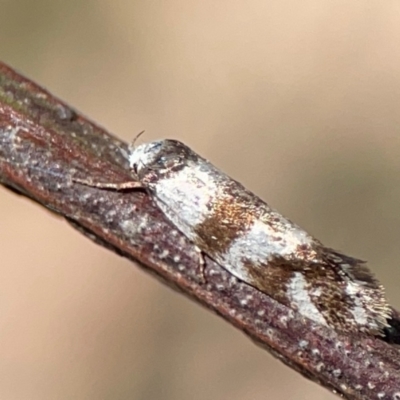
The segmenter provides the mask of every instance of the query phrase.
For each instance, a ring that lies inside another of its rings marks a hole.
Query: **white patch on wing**
[[[293,255],[297,250],[300,245],[312,246],[313,242],[312,237],[306,232],[299,228],[280,234],[275,231],[270,225],[256,219],[249,230],[243,233],[232,242],[226,254],[221,255],[220,259],[229,264],[229,270],[234,271],[239,278],[253,285],[251,275],[247,271],[249,263],[255,265],[267,265],[268,261],[276,257],[286,258]],[[280,240],[276,240],[277,235],[280,236]]]
[[[300,272],[294,272],[294,275],[288,283],[287,286],[287,293],[288,297],[293,304],[297,307],[299,313],[312,320],[316,322],[324,325],[328,325],[324,317],[321,313],[316,307],[311,300],[309,294],[306,280]]]
[[[170,177],[159,180],[155,188],[155,194],[154,199],[159,207],[171,222],[189,238],[194,240],[194,228],[205,220],[210,216],[210,208],[212,204],[218,196],[218,188],[210,173],[196,166],[192,167],[187,166],[179,171],[173,173]]]
[[[346,292],[351,298],[355,305],[354,307],[349,309],[353,316],[356,322],[361,325],[368,325],[368,316],[365,309],[364,305],[359,297],[360,291],[360,287],[353,282],[349,281],[346,286]]]

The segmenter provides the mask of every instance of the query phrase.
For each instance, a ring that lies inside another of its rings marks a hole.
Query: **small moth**
[[[388,321],[391,317],[391,309],[385,298],[384,290],[363,262],[326,247],[318,240],[275,210],[258,197],[179,141],[171,140],[160,140],[133,147],[129,156],[130,166],[137,180],[120,184],[107,183],[89,184],[97,187],[118,189],[145,188],[155,203],[171,223],[203,252],[236,277],[315,322],[343,332],[360,332],[384,337],[384,330],[390,326]]]

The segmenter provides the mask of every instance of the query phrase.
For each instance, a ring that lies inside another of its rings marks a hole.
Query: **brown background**
[[[262,0],[239,1],[193,0],[146,1],[118,0],[20,1],[0,0],[0,58],[33,79],[120,137],[130,140],[139,130],[146,129],[145,140],[168,137],[181,139],[329,245],[368,261],[385,286],[392,304],[399,306],[400,210],[400,5],[398,1]],[[59,219],[30,202],[0,188],[0,398],[7,400],[82,399],[86,400],[165,399],[331,399],[335,397],[281,364],[223,321],[160,284],[127,261],[91,243]]]

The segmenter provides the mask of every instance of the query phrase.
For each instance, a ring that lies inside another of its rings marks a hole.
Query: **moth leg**
[[[137,181],[129,181],[117,183],[105,182],[95,182],[91,180],[75,178],[72,178],[72,181],[86,186],[103,189],[114,190],[118,191],[132,189],[144,189],[145,187],[141,182]]]

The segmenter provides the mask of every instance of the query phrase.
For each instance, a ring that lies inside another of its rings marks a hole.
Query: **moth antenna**
[[[134,151],[136,146],[136,143],[140,136],[144,134],[145,130],[139,132],[134,138],[129,146],[129,152],[131,155]],[[137,178],[137,171],[133,169],[134,174]]]
[[[131,152],[135,149],[135,145],[139,137],[143,135],[145,131],[144,129],[143,131],[139,132],[134,138],[129,147]]]

